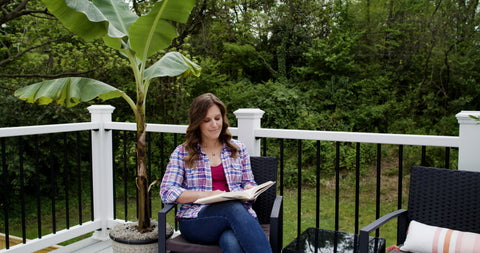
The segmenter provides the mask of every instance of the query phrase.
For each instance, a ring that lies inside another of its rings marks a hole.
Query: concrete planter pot
[[[112,240],[112,249],[114,253],[132,253],[136,252],[149,253],[154,253],[158,252],[158,226],[157,222],[152,220],[152,226],[153,230],[151,232],[143,233],[139,233],[137,229],[137,222],[130,222],[116,225],[115,227],[111,229],[109,235]],[[167,224],[167,236],[171,236],[173,233],[173,228]]]

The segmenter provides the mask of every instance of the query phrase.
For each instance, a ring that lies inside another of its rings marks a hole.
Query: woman
[[[180,203],[181,205],[177,213],[181,234],[187,240],[194,243],[211,244],[218,243],[224,252],[256,252],[260,253],[271,252],[270,245],[266,236],[259,224],[251,202],[228,201],[205,205],[193,204],[197,199],[218,194],[224,191],[239,191],[256,186],[250,165],[250,159],[245,147],[242,143],[233,139],[228,129],[228,122],[225,105],[214,94],[207,93],[195,98],[189,110],[189,124],[186,135],[186,142],[176,148],[171,155],[169,163],[161,184],[160,195],[164,203]]]

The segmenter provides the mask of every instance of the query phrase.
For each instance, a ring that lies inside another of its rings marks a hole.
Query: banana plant
[[[137,141],[136,150],[138,163],[136,184],[138,189],[138,230],[143,233],[151,230],[150,217],[150,197],[146,166],[145,124],[145,104],[148,90],[153,78],[192,75],[199,76],[201,68],[196,64],[178,52],[167,52],[159,61],[147,67],[148,58],[168,47],[177,35],[176,29],[172,22],[186,23],[191,11],[195,4],[195,0],[163,0],[155,3],[149,13],[140,17],[131,10],[128,4],[121,0],[42,0],[49,12],[62,22],[65,27],[86,41],[102,39],[106,45],[119,51],[123,56],[127,57],[134,76],[136,87],[136,100],[132,99],[123,91],[101,81],[82,77],[70,77],[44,81],[21,88],[15,91],[15,96],[27,102],[45,105],[52,103],[69,107],[97,98],[104,100],[121,97],[127,102],[135,115],[137,131]]]

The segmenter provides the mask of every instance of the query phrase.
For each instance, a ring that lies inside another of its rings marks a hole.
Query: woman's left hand
[[[253,185],[247,185],[243,188],[246,190],[254,187]]]

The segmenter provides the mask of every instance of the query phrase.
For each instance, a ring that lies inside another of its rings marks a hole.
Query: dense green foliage
[[[266,111],[261,127],[272,128],[422,134],[457,135],[459,127],[454,115],[462,110],[478,110],[480,106],[479,63],[480,58],[478,1],[474,1],[358,0],[310,1],[300,0],[228,1],[198,0],[187,24],[178,26],[179,36],[168,49],[181,52],[202,67],[202,75],[198,78],[183,79],[169,78],[154,81],[150,87],[150,93],[146,106],[147,122],[187,124],[187,108],[194,97],[205,92],[213,92],[227,104],[231,125],[237,124],[233,112],[239,108],[255,107]],[[66,76],[79,76],[93,78],[113,85],[133,96],[135,86],[126,58],[106,47],[100,41],[86,42],[71,34],[50,15],[38,0],[10,0],[2,2],[0,65],[0,127],[51,123],[87,121],[89,116],[86,110],[87,104],[71,109],[49,106],[47,110],[13,98],[13,90],[42,80]],[[133,116],[125,102],[118,100],[107,101],[117,108],[113,115],[115,121],[134,121]],[[350,145],[342,145],[342,168],[348,168],[354,158]],[[146,11],[154,1],[130,1],[138,14]],[[308,165],[314,157],[313,143],[304,143],[305,154],[303,158]],[[334,160],[333,145],[325,144],[321,149],[326,161]],[[366,155],[365,162],[374,162],[367,158],[376,151],[374,147],[362,146]],[[287,145],[294,154],[296,143],[288,141]],[[269,145],[270,153],[276,152],[277,145]],[[332,164],[324,169],[331,170]]]
[[[476,84],[479,77],[478,64],[478,17],[476,1],[350,1],[346,0],[328,1],[223,1],[201,0],[197,4],[186,25],[179,26],[180,36],[171,46],[199,62],[203,69],[202,78],[187,80],[162,80],[153,85],[147,112],[149,122],[174,123],[186,123],[185,111],[193,97],[204,92],[213,92],[226,102],[231,112],[240,107],[257,107],[266,111],[264,127],[374,132],[438,134],[454,135],[458,132],[454,114],[462,110],[477,110],[480,88]],[[21,13],[17,8],[22,1],[10,0],[2,6],[6,11],[2,17],[1,82],[2,108],[23,108],[25,103],[9,98],[15,89],[43,79],[69,75],[85,76],[116,84],[132,78],[125,58],[96,42],[84,42],[67,31],[46,11],[39,1],[29,0]],[[45,118],[42,113],[38,118],[18,115],[12,120],[2,120],[1,126],[30,125],[55,119]],[[133,120],[124,105],[110,101],[116,106],[115,120]],[[61,120],[68,122],[86,119],[84,107],[75,109],[77,113]],[[151,1],[135,2],[137,12],[142,12]],[[2,111],[2,119],[11,114]],[[133,87],[118,87],[127,91]]]

